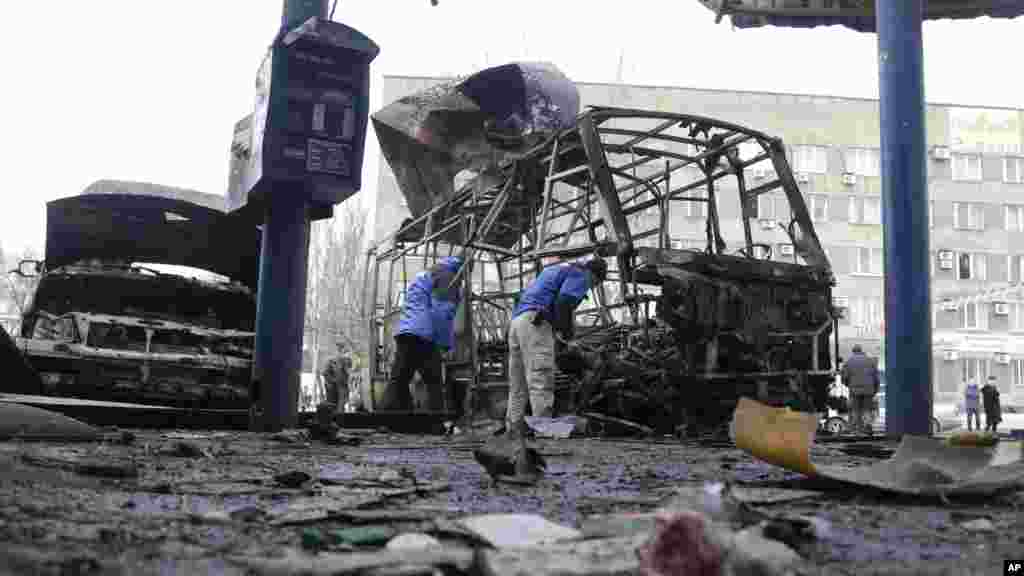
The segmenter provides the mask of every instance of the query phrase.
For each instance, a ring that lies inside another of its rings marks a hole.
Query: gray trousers
[[[869,394],[851,393],[851,423],[854,430],[866,432],[870,432],[873,424],[873,404],[874,394]]]
[[[979,411],[977,407],[972,408],[968,407],[966,410],[968,431],[972,431],[976,428],[979,430],[981,430]]]
[[[537,311],[527,311],[514,318],[510,324],[508,340],[509,352],[509,394],[506,418],[507,429],[512,430],[524,422],[526,402],[529,401],[534,416],[552,417],[553,413],[554,397],[554,368],[555,342],[552,326],[546,321],[535,327],[532,323],[537,314]]]

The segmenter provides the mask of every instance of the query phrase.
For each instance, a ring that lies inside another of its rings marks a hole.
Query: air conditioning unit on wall
[[[1010,363],[1010,355],[1007,353],[1000,352],[995,354],[995,360],[997,364],[1006,365]]]
[[[842,181],[844,185],[852,185],[856,184],[857,178],[855,174],[851,173],[844,173],[842,176]]]
[[[942,309],[945,311],[954,311],[958,310],[958,305],[956,301],[952,300],[944,300],[942,303]]]
[[[937,253],[937,257],[940,269],[945,270],[952,270],[954,266],[954,253],[950,250],[939,250]]]
[[[784,256],[793,256],[794,252],[794,246],[791,244],[782,244],[779,246],[780,254]]]
[[[952,350],[946,350],[943,354],[943,359],[946,361],[955,361],[959,359],[959,355],[958,351]]]
[[[833,296],[833,306],[837,308],[844,308],[844,309],[849,307],[849,298],[845,296]]]
[[[1009,314],[1009,307],[1008,303],[1004,302],[995,302],[993,308],[994,306],[994,314],[1001,316],[1005,316]]]
[[[810,179],[809,175],[806,173],[800,172],[802,173],[797,173],[796,178],[799,183],[808,183]]]
[[[945,146],[937,146],[933,148],[932,153],[933,157],[937,160],[950,160],[950,149]]]
[[[773,219],[760,219],[759,222],[760,228],[763,230],[773,230],[776,226],[776,221]]]

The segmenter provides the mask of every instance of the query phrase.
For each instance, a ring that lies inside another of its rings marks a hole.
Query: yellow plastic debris
[[[817,427],[817,418],[815,414],[792,411],[788,408],[777,408],[765,405],[748,398],[741,398],[734,413],[733,428],[734,440],[737,447],[768,463],[808,475],[815,475],[816,471],[810,460],[810,449]]]
[[[968,432],[960,432],[951,436],[947,439],[947,443],[952,446],[994,446],[998,441],[998,437],[992,433],[967,431]]]
[[[1004,491],[1015,490],[1024,482],[1024,442],[996,441],[985,434],[962,435],[954,442],[975,442],[954,445],[948,440],[904,435],[896,451],[890,459],[877,462],[869,466],[815,465],[810,461],[810,448],[814,439],[817,423],[816,415],[767,406],[751,399],[742,397],[734,414],[733,433],[736,446],[765,462],[799,473],[906,494],[947,496],[960,495],[994,495]]]

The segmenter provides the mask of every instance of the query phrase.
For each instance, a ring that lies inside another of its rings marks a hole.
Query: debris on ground
[[[533,546],[548,543],[579,539],[583,536],[580,531],[553,523],[540,516],[527,514],[495,514],[469,517],[457,521],[463,526],[494,546],[500,548]]]
[[[962,523],[959,527],[971,532],[995,532],[995,526],[992,521],[986,518],[978,518],[973,520]]]
[[[38,450],[22,453],[23,462],[41,467],[62,469],[84,475],[115,479],[126,479],[137,478],[139,474],[138,466],[131,462],[122,462],[110,461],[94,457],[84,456],[74,452],[55,450]]]
[[[407,533],[396,536],[387,542],[386,548],[390,550],[420,550],[430,548],[438,548],[442,546],[441,542],[435,538],[427,534],[417,533]]]
[[[558,418],[550,418],[529,416],[525,418],[526,423],[533,431],[538,438],[542,438],[565,439],[569,438],[574,434],[582,434],[586,431],[587,422],[585,418],[570,415]]]
[[[338,574],[359,574],[377,570],[408,566],[439,566],[450,567],[463,573],[469,573],[474,566],[476,554],[472,549],[456,547],[443,547],[418,550],[387,550],[371,552],[335,553],[328,552],[311,555],[295,549],[288,550],[280,557],[265,558],[252,556],[233,556],[228,558],[231,562],[248,568],[260,574],[301,574],[313,576],[332,576]]]
[[[505,575],[577,575],[641,573],[639,551],[654,549],[666,520],[686,515],[703,527],[705,539],[719,544],[724,569],[736,574],[837,573],[883,573],[880,567],[895,564],[967,562],[972,569],[949,573],[984,573],[991,557],[1011,557],[1020,547],[1019,497],[952,503],[866,494],[853,484],[846,493],[829,483],[800,478],[732,448],[710,451],[698,443],[581,439],[530,442],[549,462],[545,480],[527,488],[494,486],[471,452],[481,444],[425,438],[364,435],[366,445],[346,450],[320,441],[299,449],[277,443],[266,434],[240,433],[230,437],[235,454],[200,461],[166,457],[162,450],[180,440],[206,446],[207,438],[167,438],[156,432],[140,431],[134,444],[97,443],[74,445],[0,442],[0,533],[11,546],[35,550],[22,573],[57,573],[86,551],[103,566],[128,565],[133,573],[318,574],[426,575],[459,573]],[[87,463],[136,464],[139,482],[98,478],[67,472]],[[838,445],[812,447],[814,466],[871,467],[872,457],[847,455]],[[276,480],[282,472],[295,477],[293,483]],[[167,542],[154,551],[141,543]],[[0,566],[9,558],[0,550]]]
[[[169,456],[187,458],[201,458],[209,456],[208,452],[197,444],[192,442],[184,441],[178,441],[166,449],[163,453]]]
[[[396,536],[396,531],[392,527],[385,525],[369,525],[331,531],[330,535],[333,541],[338,544],[347,544],[355,546],[364,546],[383,545],[387,543]]]
[[[274,481],[283,486],[291,488],[297,488],[312,480],[312,476],[306,472],[300,471],[292,471],[280,474],[274,476]]]
[[[892,448],[874,443],[855,443],[842,446],[839,450],[846,454],[853,456],[859,456],[882,459],[891,457],[896,452]]]
[[[720,574],[725,563],[727,544],[718,532],[712,528],[701,514],[690,511],[683,511],[668,515],[663,515],[656,518],[655,532],[649,541],[645,543],[640,552],[640,573],[644,576],[671,576],[685,574]]]
[[[98,440],[100,436],[99,430],[85,423],[51,411],[12,402],[0,401],[0,440],[15,438],[25,440],[86,441]]]
[[[270,439],[277,442],[288,444],[303,444],[308,443],[310,439],[309,435],[304,430],[294,429],[289,430],[284,430],[271,436]]]
[[[892,457],[869,466],[847,467],[813,464],[810,459],[810,450],[817,426],[817,415],[768,406],[747,398],[742,398],[734,414],[733,426],[737,447],[768,463],[799,473],[898,493],[944,497],[957,495],[968,496],[992,495],[1018,489],[1024,482],[1024,451],[1020,442],[1003,442],[990,446],[952,446],[942,440],[923,437],[904,436]]]
[[[523,438],[513,439],[505,437],[491,438],[473,452],[474,458],[487,472],[492,480],[515,484],[533,485],[540,478],[547,466],[545,459],[534,448],[527,446]]]

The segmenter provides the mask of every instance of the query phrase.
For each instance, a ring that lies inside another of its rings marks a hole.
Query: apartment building
[[[1004,289],[1024,280],[1024,109],[997,109],[933,103],[927,107],[928,168],[930,200],[932,287],[935,328],[933,368],[936,401],[952,401],[959,395],[964,379],[997,374],[1006,400],[1024,402],[1024,292]],[[846,309],[840,330],[843,356],[858,342],[870,354],[882,357],[884,334],[883,248],[879,140],[879,106],[877,100],[791,94],[580,83],[582,105],[604,105],[682,112],[724,119],[782,137],[817,230],[837,276],[837,303]],[[393,231],[409,213],[386,162],[381,161],[374,238],[382,238]],[[703,247],[704,205],[689,202],[686,209],[672,212],[673,245],[684,247]],[[441,82],[442,78],[385,76],[382,86],[385,103]],[[781,195],[764,194],[754,209],[767,226],[789,218]],[[739,201],[726,189],[718,197],[717,207],[724,226],[738,226]],[[780,232],[774,258],[793,258]]]

